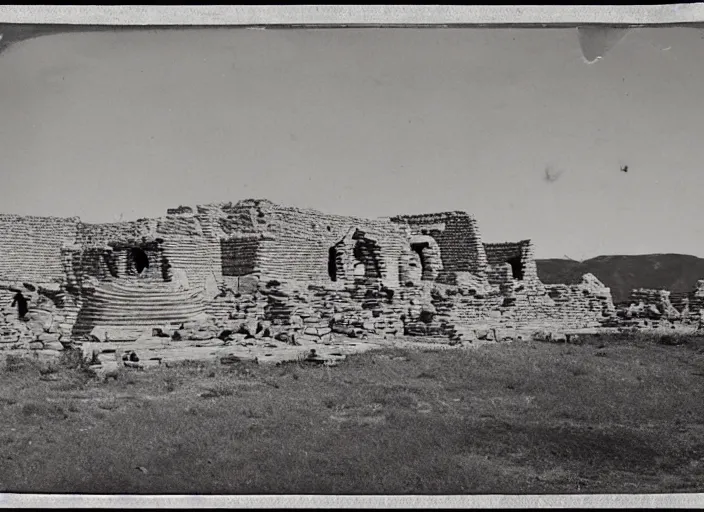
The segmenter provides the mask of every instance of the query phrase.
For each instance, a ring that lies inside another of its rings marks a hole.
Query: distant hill
[[[546,284],[573,284],[579,282],[583,274],[592,273],[607,286],[611,288],[614,302],[626,301],[632,289],[637,288],[665,289],[675,292],[687,292],[692,290],[699,279],[704,279],[704,259],[690,255],[674,254],[649,254],[647,255],[626,255],[600,256],[580,262],[564,259],[550,259],[536,260],[539,278]]]

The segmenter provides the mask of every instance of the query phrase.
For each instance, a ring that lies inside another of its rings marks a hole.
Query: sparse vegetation
[[[642,333],[616,336],[583,336],[564,344],[529,342],[487,345],[476,349],[436,351],[385,350],[350,356],[333,369],[300,361],[281,365],[199,363],[142,371],[125,369],[125,378],[105,382],[89,378],[70,354],[51,374],[57,380],[41,380],[40,365],[11,360],[12,371],[0,372],[1,492],[139,493],[296,493],[356,494],[577,493],[702,492],[704,485],[704,350],[704,337],[680,337],[672,344]]]

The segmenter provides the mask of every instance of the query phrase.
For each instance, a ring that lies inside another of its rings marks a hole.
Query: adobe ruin
[[[285,340],[325,341],[331,336],[420,336],[467,342],[506,330],[597,328],[615,320],[616,312],[609,289],[589,274],[577,285],[544,285],[538,277],[531,240],[508,243],[484,243],[475,218],[459,211],[375,219],[353,218],[275,204],[269,201],[248,199],[237,202],[173,208],[160,218],[101,224],[84,223],[78,218],[30,217],[0,214],[0,347],[49,351],[58,350],[69,341],[84,339],[97,331],[124,328],[154,329],[179,336],[224,337],[226,333],[249,332]],[[20,322],[10,305],[14,291],[20,289],[30,298],[28,321]]]

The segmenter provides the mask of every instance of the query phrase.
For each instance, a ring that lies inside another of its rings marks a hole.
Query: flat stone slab
[[[156,338],[143,338],[136,342],[84,342],[81,347],[85,358],[90,358],[93,352],[102,353],[100,359],[105,359],[107,353],[115,352],[115,357],[121,359],[124,353],[134,351],[140,360],[135,364],[126,366],[147,367],[156,365],[155,361],[165,365],[181,361],[221,361],[225,364],[230,361],[257,361],[261,363],[274,363],[303,360],[310,355],[311,349],[315,350],[316,358],[333,361],[349,355],[389,346],[389,342],[385,340],[374,341],[349,339],[337,340],[329,344],[306,343],[296,346],[269,339],[263,340],[246,340],[253,342],[244,344],[229,344],[222,342],[217,346],[196,346],[201,343],[205,345],[211,344],[195,341],[184,341],[174,342],[168,339],[155,337]],[[208,340],[214,343],[220,340]]]

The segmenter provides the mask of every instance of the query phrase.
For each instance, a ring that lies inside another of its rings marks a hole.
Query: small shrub
[[[205,392],[201,394],[201,397],[206,398],[216,398],[221,397],[230,396],[234,395],[234,389],[230,386],[222,384],[219,384],[213,387],[207,388]]]
[[[25,416],[40,416],[55,419],[57,418],[66,419],[68,416],[61,406],[54,404],[48,404],[37,402],[30,402],[22,406],[22,414]]]
[[[174,392],[178,383],[178,379],[174,376],[172,375],[168,375],[164,378],[164,382],[167,392]]]
[[[58,373],[59,369],[58,365],[52,362],[42,365],[39,369],[40,374],[43,375],[49,375]]]
[[[105,410],[113,410],[118,408],[119,406],[118,402],[114,399],[109,399],[98,404],[98,408]]]
[[[5,365],[6,371],[11,372],[17,372],[21,371],[25,369],[33,364],[33,362],[23,357],[17,355],[11,354],[7,354],[5,361]]]
[[[83,359],[82,351],[75,349],[69,349],[63,351],[61,355],[59,360],[60,364],[66,368],[71,369],[76,369],[81,367],[84,362]]]
[[[585,376],[589,374],[589,373],[585,368],[581,366],[578,366],[571,369],[571,371],[572,375],[577,377],[581,376]]]
[[[665,335],[660,337],[658,341],[659,343],[664,345],[675,346],[684,345],[688,343],[687,337],[679,334],[673,334],[671,335]]]

